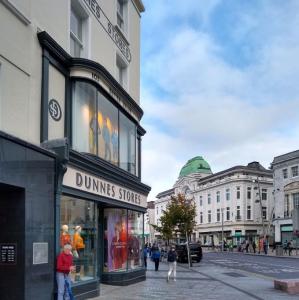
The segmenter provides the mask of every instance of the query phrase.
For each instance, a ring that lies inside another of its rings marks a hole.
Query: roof
[[[156,198],[160,198],[170,195],[174,194],[174,188],[170,189],[169,189],[159,193],[156,197]]]
[[[299,150],[296,150],[279,156],[274,157],[272,164],[273,165],[293,159],[299,158]]]
[[[211,168],[210,167],[208,163],[204,160],[202,156],[196,156],[188,161],[183,167],[180,172],[179,177],[183,177],[194,173],[199,173],[212,174]]]

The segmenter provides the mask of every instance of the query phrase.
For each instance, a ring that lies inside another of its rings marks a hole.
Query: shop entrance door
[[[3,300],[21,300],[25,298],[24,293],[24,275],[25,271],[24,267],[25,249],[24,245],[25,229],[25,193],[24,189],[14,187],[8,185],[0,184],[0,291],[1,293],[0,298]]]

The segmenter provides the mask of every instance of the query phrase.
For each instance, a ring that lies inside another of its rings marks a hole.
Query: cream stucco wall
[[[108,34],[94,16],[83,0],[8,0],[9,5],[5,5],[0,1],[0,124],[0,130],[39,145],[40,140],[41,85],[42,59],[42,52],[37,37],[37,31],[46,31],[62,47],[68,52],[70,51],[70,11],[71,1],[78,1],[85,10],[88,16],[87,25],[89,29],[87,36],[87,49],[85,57],[100,63],[110,72],[112,76],[116,76],[116,54],[121,52]],[[140,15],[132,1],[128,0],[127,6],[128,12],[128,26],[125,35],[128,40],[132,58],[128,66],[128,83],[125,89],[135,101],[139,104],[140,66]],[[116,0],[102,1],[96,0],[113,25],[116,25]]]

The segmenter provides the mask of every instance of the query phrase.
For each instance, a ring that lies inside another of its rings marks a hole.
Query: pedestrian
[[[167,278],[167,282],[169,282],[170,277],[173,272],[173,280],[176,281],[176,270],[177,258],[177,254],[175,250],[175,246],[172,246],[168,253],[167,259],[169,267]]]
[[[245,247],[246,253],[248,253],[249,245],[249,241],[246,241],[246,246]]]
[[[144,247],[143,253],[144,263],[144,267],[147,268],[147,260],[148,250],[147,243]]]
[[[268,247],[268,242],[266,238],[264,238],[263,241],[263,248],[265,255],[267,255]]]
[[[288,246],[288,242],[286,239],[283,244],[284,254],[287,254]]]
[[[258,253],[259,255],[262,251],[263,247],[263,239],[261,238],[259,240],[259,244]]]
[[[71,286],[70,272],[75,272],[75,267],[73,264],[73,255],[71,254],[72,246],[69,244],[65,244],[63,248],[63,252],[59,254],[57,258],[56,275],[58,290],[58,295],[57,300],[61,300],[66,299],[73,300],[74,298],[72,293]]]
[[[252,244],[254,255],[256,252],[256,244],[254,240],[252,243]]]
[[[155,264],[155,271],[158,271],[160,259],[161,253],[158,247],[159,246],[154,245],[152,248],[152,258]]]
[[[291,240],[288,242],[288,246],[289,256],[291,256],[293,248],[293,241]]]

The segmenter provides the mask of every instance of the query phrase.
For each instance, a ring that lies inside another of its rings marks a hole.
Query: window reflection
[[[137,169],[136,160],[139,147],[136,141],[136,125],[127,117],[122,113],[102,94],[92,85],[88,83],[79,81],[74,84],[73,106],[72,129],[72,141],[74,149],[81,152],[86,152],[94,154],[108,161],[137,176]]]

